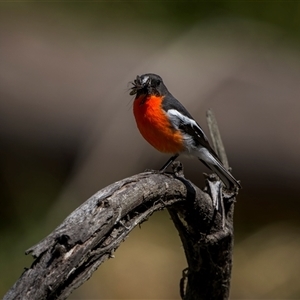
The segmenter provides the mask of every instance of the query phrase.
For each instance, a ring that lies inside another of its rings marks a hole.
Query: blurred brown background
[[[47,235],[75,208],[102,187],[148,168],[158,169],[169,158],[153,149],[142,138],[136,128],[132,112],[132,98],[128,93],[129,83],[139,74],[151,72],[161,75],[172,94],[184,104],[206,131],[205,111],[210,107],[216,115],[235,178],[241,179],[243,188],[240,192],[235,212],[235,230],[236,234],[231,299],[300,299],[300,237],[299,220],[300,140],[299,136],[300,120],[300,2],[290,2],[118,2],[83,3],[0,2],[0,195],[1,199],[0,222],[1,245],[0,250],[0,298],[33,260],[23,252]],[[139,229],[135,230],[116,252],[116,258],[105,263],[70,299],[179,299],[179,279],[186,264],[180,241],[167,213],[163,212],[155,215]],[[203,172],[207,172],[204,166],[195,160],[180,158],[184,164],[186,177],[203,187]]]

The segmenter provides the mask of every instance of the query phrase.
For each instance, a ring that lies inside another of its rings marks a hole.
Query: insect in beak
[[[138,91],[143,89],[146,88],[150,87],[151,81],[151,80],[148,76],[144,78],[143,77],[143,81],[140,76],[135,77],[137,78],[132,82],[133,87],[131,87],[130,95],[134,95],[137,94]]]

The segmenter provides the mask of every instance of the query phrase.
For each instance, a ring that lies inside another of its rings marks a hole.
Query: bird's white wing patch
[[[190,152],[200,147],[207,147],[209,146],[207,138],[205,134],[201,128],[196,122],[196,121],[191,118],[187,116],[182,114],[182,113],[175,109],[170,109],[166,112],[171,121],[174,127],[182,132],[186,146],[186,149]]]
[[[196,126],[197,127],[198,127],[197,123],[192,119],[182,114],[177,110],[173,109],[169,109],[167,112],[167,114],[171,120],[174,125],[178,127],[176,128],[179,129],[179,126],[182,124],[189,125],[192,127]]]
[[[180,112],[175,109],[168,109],[167,113],[174,127],[182,132],[184,141],[185,143],[186,152],[189,153],[193,152],[197,148],[195,140],[195,136],[197,135],[195,128],[199,127],[196,122],[192,119],[180,113]]]

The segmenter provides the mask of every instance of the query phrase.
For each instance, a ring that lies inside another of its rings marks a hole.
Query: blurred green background
[[[153,149],[138,134],[132,114],[132,98],[128,93],[129,83],[139,74],[151,72],[161,75],[172,94],[182,102],[207,132],[205,112],[210,107],[216,115],[233,172],[243,185],[235,210],[235,236],[234,263],[231,294],[231,299],[300,299],[300,237],[299,233],[300,127],[300,1],[271,1],[165,2],[156,1],[84,2],[21,2],[0,2],[0,195],[1,199],[0,222],[1,245],[0,250],[0,298],[32,262],[32,258],[24,256],[24,251],[45,237],[74,209],[98,190],[113,182],[140,172],[147,168],[158,169],[169,158]],[[70,299],[179,299],[179,280],[186,263],[179,238],[166,212],[154,214],[140,229],[136,229],[116,252],[116,258],[105,263],[90,280],[73,293]],[[179,158],[184,164],[186,177],[201,187],[203,183],[202,173],[207,171],[201,163],[184,158]]]

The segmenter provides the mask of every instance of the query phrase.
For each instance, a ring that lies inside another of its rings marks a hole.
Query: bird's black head
[[[138,95],[136,97],[140,96],[141,95],[151,95],[162,96],[167,95],[168,91],[163,82],[162,78],[158,75],[149,73],[150,74],[146,74],[139,76],[137,76],[135,80],[132,82],[133,86],[131,89],[130,95],[134,95],[134,94]]]

